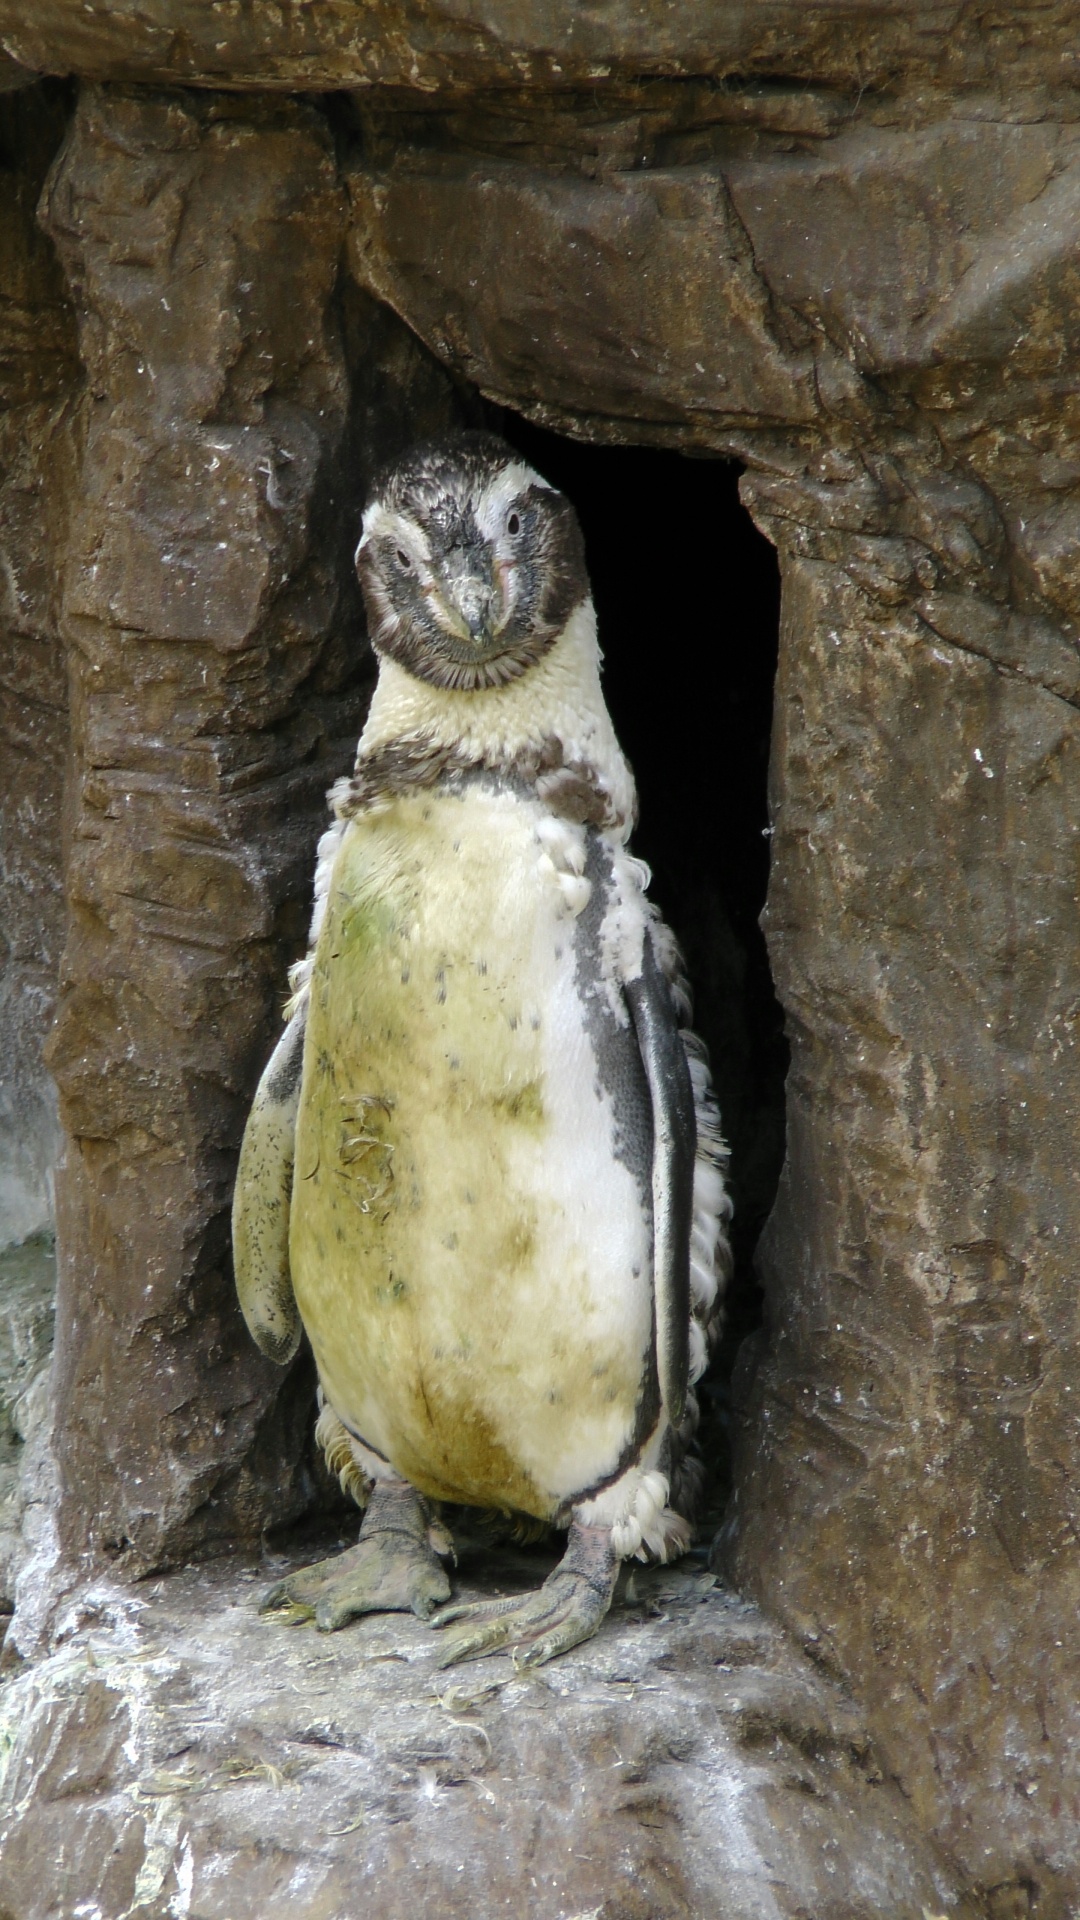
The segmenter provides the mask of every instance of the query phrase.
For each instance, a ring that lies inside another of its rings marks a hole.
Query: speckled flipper
[[[690,1242],[693,1219],[694,1170],[697,1139],[693,1088],[671,993],[647,936],[643,942],[642,973],[624,985],[651,1093],[654,1127],[653,1172],[654,1293],[658,1375],[662,1399],[671,1425],[677,1429],[684,1413],[689,1371],[690,1277]]]
[[[262,1076],[244,1132],[234,1195],[232,1219],[234,1273],[240,1304],[249,1330],[262,1351],[278,1364],[285,1365],[297,1351],[301,1335],[301,1324],[292,1287],[289,1264],[289,1230],[296,1119],[300,1096],[306,1011],[303,1007],[292,1017]]]

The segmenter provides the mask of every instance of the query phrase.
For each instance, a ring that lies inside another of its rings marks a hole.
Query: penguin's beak
[[[495,579],[490,554],[485,550],[474,548],[460,548],[451,555],[443,570],[443,598],[445,610],[459,638],[466,639],[482,653],[496,641],[505,616],[501,583]]]
[[[458,607],[473,640],[482,643],[491,638],[492,614],[492,593],[485,582],[471,578],[465,582],[456,598]]]

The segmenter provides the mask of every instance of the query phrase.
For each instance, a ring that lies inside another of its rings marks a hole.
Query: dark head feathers
[[[382,469],[374,478],[357,559],[373,645],[419,678],[441,686],[465,690],[495,686],[518,677],[546,653],[588,592],[583,543],[571,502],[541,479],[507,443],[489,432],[467,431],[421,442]]]
[[[368,504],[377,501],[396,510],[413,511],[450,489],[463,492],[478,489],[520,458],[505,440],[491,432],[469,429],[438,435],[415,443],[402,454],[382,464],[373,475]]]

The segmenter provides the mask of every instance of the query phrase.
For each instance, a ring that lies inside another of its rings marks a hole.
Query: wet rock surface
[[[973,1916],[950,1875],[916,1831],[903,1798],[882,1775],[861,1717],[845,1694],[790,1650],[777,1628],[714,1581],[699,1558],[673,1570],[634,1571],[632,1588],[592,1643],[531,1676],[499,1657],[440,1672],[438,1635],[409,1616],[379,1616],[332,1637],[256,1615],[260,1584],[277,1568],[221,1563],[132,1588],[92,1587],[83,1597],[51,1657],[0,1686],[0,1905],[27,1920],[74,1912],[204,1920],[367,1912],[386,1920],[494,1920],[497,1915],[635,1920],[746,1920],[813,1915],[815,1920],[922,1920],[923,1913]],[[509,1591],[538,1582],[550,1560],[506,1552],[466,1564],[465,1585]]]

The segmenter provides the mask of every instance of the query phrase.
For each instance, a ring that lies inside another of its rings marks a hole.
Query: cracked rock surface
[[[411,1616],[376,1616],[332,1637],[256,1615],[257,1598],[272,1568],[225,1562],[128,1589],[102,1585],[83,1594],[50,1656],[0,1687],[0,1911],[35,1920],[78,1914],[90,1920],[262,1920],[369,1913],[388,1920],[674,1920],[871,1920],[974,1915],[875,1760],[864,1721],[842,1690],[796,1654],[759,1612],[720,1586],[696,1555],[677,1569],[634,1570],[631,1586],[595,1640],[540,1672],[523,1676],[503,1657],[440,1673],[438,1637]],[[465,1569],[465,1592],[479,1570],[485,1592],[534,1586],[550,1560],[503,1551]]]

